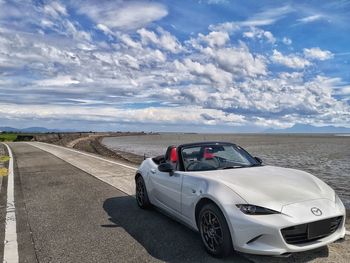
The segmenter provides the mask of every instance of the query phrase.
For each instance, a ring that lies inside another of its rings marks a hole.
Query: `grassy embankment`
[[[13,133],[0,133],[0,142],[11,142],[16,140],[17,138],[17,134]]]
[[[4,155],[3,151],[0,151],[0,177],[3,176],[7,176],[8,172],[8,169],[5,167],[7,166],[6,164],[9,160],[9,156],[5,155]],[[11,133],[0,133],[0,142],[7,142],[16,140],[17,136],[17,134]]]
[[[3,155],[0,152],[0,176],[7,176],[8,172],[8,169],[6,167],[6,162],[10,161],[9,160],[9,156]]]

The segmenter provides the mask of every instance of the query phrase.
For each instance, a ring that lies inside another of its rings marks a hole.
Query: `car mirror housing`
[[[254,158],[259,164],[263,164],[261,163],[263,162],[261,158],[257,157],[254,157]]]
[[[161,172],[165,172],[170,174],[172,176],[174,172],[174,170],[171,164],[167,163],[163,163],[158,166],[158,170]]]

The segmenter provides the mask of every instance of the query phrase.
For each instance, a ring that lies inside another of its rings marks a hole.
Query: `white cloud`
[[[136,69],[136,70],[140,69],[140,65],[137,59],[137,58],[131,56],[131,55],[126,54],[120,58],[121,63],[125,64],[126,65],[132,69]]]
[[[240,24],[236,22],[225,22],[223,23],[212,25],[209,26],[209,30],[214,31],[228,32],[231,33],[237,31],[241,28]]]
[[[76,120],[122,123],[154,123],[169,124],[173,123],[194,124],[205,124],[209,125],[222,124],[239,125],[245,122],[243,116],[212,109],[206,109],[196,106],[184,106],[172,108],[166,107],[151,107],[143,109],[125,109],[109,107],[105,107],[68,105],[64,106],[54,105],[24,105],[20,106],[16,104],[8,104],[0,103],[0,114],[6,114],[8,118],[16,118],[31,119],[35,118],[44,119]],[[211,116],[210,120],[205,116]]]
[[[62,24],[66,30],[65,31],[65,32],[73,37],[73,38],[78,39],[89,41],[91,41],[91,36],[89,33],[82,30],[77,29],[76,25],[75,25],[71,22],[68,20],[64,20],[63,19]]]
[[[198,62],[197,62],[190,60],[192,59],[186,58],[183,63],[177,62],[177,60],[175,64],[178,69],[183,70],[187,70],[192,74],[205,77],[209,79],[213,82],[226,85],[230,84],[232,81],[232,75],[229,73],[216,67],[216,66],[210,63],[208,64],[202,64]]]
[[[96,27],[100,30],[102,31],[106,34],[113,35],[113,33],[106,25],[102,24],[97,24],[97,25]]]
[[[128,46],[132,48],[141,49],[141,45],[140,43],[133,40],[129,35],[125,34],[118,34],[119,37],[122,42]]]
[[[272,19],[274,23],[275,22],[281,19],[286,15],[295,11],[294,8],[289,5],[287,5],[283,6],[274,8],[268,8],[259,13],[256,14],[251,17],[252,20],[257,20],[257,21],[261,20]]]
[[[254,55],[250,52],[248,47],[241,41],[238,46],[233,47],[213,46],[202,46],[203,39],[207,39],[208,35],[206,36],[201,34],[195,39],[191,39],[188,43],[194,48],[200,52],[197,56],[203,60],[203,64],[207,64],[209,58],[211,62],[210,64],[217,68],[217,70],[224,71],[231,74],[233,78],[237,79],[249,77],[254,77],[267,74],[267,68],[266,63],[267,61],[264,56],[260,55]],[[222,45],[224,42],[221,42]]]
[[[159,20],[169,14],[165,6],[159,3],[151,2],[114,1],[95,2],[93,1],[83,1],[79,7],[80,12],[85,14],[88,16],[98,24],[102,24],[107,26],[112,30],[126,30],[135,29],[143,27],[152,22]]]
[[[225,22],[220,24],[214,25],[209,25],[209,29],[213,31],[222,31],[233,32],[243,27],[250,27],[265,26],[273,24],[279,20],[283,18],[289,13],[293,12],[295,10],[290,6],[286,5],[281,7],[267,9],[248,18],[248,19],[240,21],[229,22]]]
[[[207,35],[200,34],[198,35],[199,39],[205,42],[211,47],[217,47],[224,46],[228,41],[229,43],[230,38],[227,32],[212,31]]]
[[[54,22],[51,21],[46,19],[42,19],[41,21],[41,25],[46,28],[50,28],[54,27]]]
[[[151,61],[155,61],[163,63],[166,62],[167,58],[167,57],[164,53],[159,50],[150,50],[146,56],[146,59],[149,59]]]
[[[207,3],[210,4],[221,4],[228,3],[228,0],[207,0]]]
[[[136,32],[140,35],[142,42],[144,42],[146,44],[150,42],[153,43],[159,43],[159,39],[155,32],[147,30],[148,29],[143,28],[141,29],[140,29]]]
[[[60,15],[67,16],[67,11],[65,6],[60,3],[56,1],[54,1],[49,3],[44,6],[44,12],[49,15],[55,18],[58,18]]]
[[[260,55],[255,55],[251,54],[247,46],[242,43],[239,47],[223,48],[219,49],[215,49],[207,48],[203,50],[204,53],[212,57],[219,67],[227,71],[232,73],[234,78],[240,78],[245,76],[254,77],[260,75],[266,75],[267,71],[266,62],[264,57]]]
[[[128,32],[111,22],[112,15],[105,21],[102,17],[103,12],[118,12],[118,8],[104,9],[98,6],[96,16],[102,16],[94,26],[84,28],[69,13],[74,7],[70,6],[65,12],[56,8],[45,15],[39,15],[45,8],[26,5],[19,10],[31,9],[30,25],[35,25],[35,32],[28,28],[28,19],[15,14],[15,26],[0,27],[0,61],[1,67],[0,96],[0,113],[5,118],[35,120],[78,120],[97,123],[137,123],[176,124],[180,123],[206,125],[231,125],[252,124],[284,127],[286,123],[315,121],[321,123],[350,123],[347,84],[335,79],[315,75],[314,66],[302,71],[315,60],[323,60],[334,56],[328,51],[317,48],[304,49],[302,53],[285,54],[275,50],[269,59],[264,52],[254,48],[260,39],[273,43],[275,39],[271,32],[249,26],[256,23],[273,23],[284,17],[283,12],[291,12],[291,8],[253,16],[243,23],[230,23],[231,31],[235,26],[250,39],[249,46],[240,40],[241,34],[229,37],[228,31],[212,31],[184,41],[177,39],[172,33],[153,26],[140,28]],[[122,10],[130,2],[110,1],[102,2],[101,6],[115,5]],[[272,62],[287,66],[271,72],[268,64]],[[131,28],[139,23],[132,22],[126,28]],[[281,40],[287,44],[293,44],[288,40]],[[36,33],[39,28],[43,34]],[[287,50],[294,50],[291,45]]]
[[[350,85],[346,86],[341,86],[337,88],[334,92],[334,94],[344,96],[348,96],[349,99],[350,97]]]
[[[259,39],[264,39],[268,42],[272,44],[274,44],[276,41],[275,37],[273,35],[270,31],[266,31],[255,27],[251,27],[249,31],[244,32],[243,35],[244,37],[254,39],[254,40]]]
[[[324,16],[320,15],[321,14],[318,14],[309,16],[299,19],[297,19],[298,22],[302,24],[304,24],[314,22],[319,20],[324,19]]]
[[[311,65],[311,62],[306,59],[303,58],[296,55],[290,54],[292,55],[284,55],[280,52],[276,50],[273,50],[273,55],[271,56],[271,60],[275,63],[283,65],[291,68],[298,69],[302,69],[306,67]]]
[[[56,76],[56,77],[49,79],[45,79],[36,81],[35,83],[40,86],[66,86],[72,84],[77,84],[80,82],[77,80],[75,80],[71,77],[73,76]]]
[[[157,46],[173,53],[178,53],[183,50],[182,46],[176,38],[176,37],[169,33],[169,32],[159,28],[158,29],[159,36],[154,32],[148,30],[144,28],[138,30],[137,31],[141,38],[141,41],[146,45],[150,43],[154,44]]]
[[[264,34],[264,36],[268,41],[269,42],[273,44],[277,41],[276,40],[273,35],[270,31],[265,31]]]
[[[333,58],[334,54],[331,52],[327,50],[322,50],[318,47],[314,47],[316,48],[309,48],[311,49],[305,48],[303,50],[305,57],[306,57],[310,59],[321,60],[321,61],[326,60]]]
[[[292,40],[290,38],[284,37],[283,36],[282,42],[287,45],[291,45],[292,44]]]

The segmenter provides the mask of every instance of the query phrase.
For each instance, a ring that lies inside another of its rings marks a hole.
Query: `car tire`
[[[150,201],[149,200],[145,183],[142,176],[138,176],[136,180],[136,197],[137,203],[140,208],[145,209],[149,208],[151,205]]]
[[[202,241],[207,252],[213,256],[221,258],[223,257],[227,257],[233,250],[232,242],[229,228],[225,218],[222,212],[215,204],[210,203],[203,206],[199,213],[198,220],[198,226],[202,240]]]

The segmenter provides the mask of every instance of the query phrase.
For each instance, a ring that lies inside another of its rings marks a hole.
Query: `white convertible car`
[[[136,197],[138,205],[142,208],[147,208],[153,205],[163,210],[194,229],[199,231],[206,250],[211,254],[218,257],[227,256],[231,251],[235,250],[247,253],[270,255],[288,255],[292,252],[304,251],[327,245],[345,236],[345,208],[338,196],[328,185],[313,175],[299,170],[263,165],[260,159],[252,156],[241,147],[231,143],[219,142],[201,142],[181,145],[177,147],[169,146],[166,155],[145,159],[139,168],[136,175]]]

